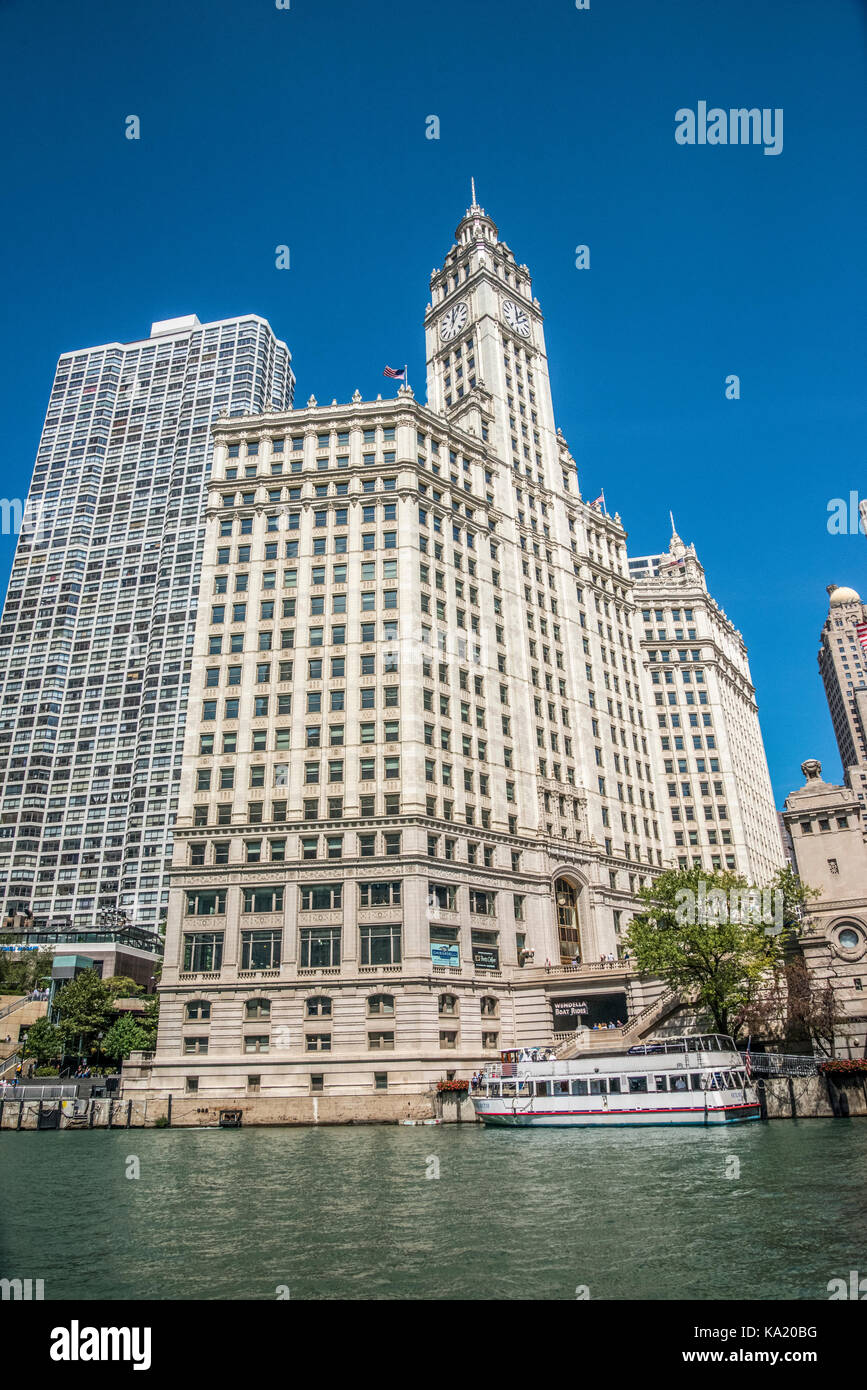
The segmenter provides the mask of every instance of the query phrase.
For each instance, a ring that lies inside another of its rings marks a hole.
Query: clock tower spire
[[[529,467],[539,482],[550,487],[561,483],[561,457],[566,443],[557,437],[552,409],[542,313],[533,293],[528,267],[518,264],[508,244],[500,238],[497,225],[477,201],[475,179],[471,178],[472,202],[456,228],[454,242],[442,266],[431,273],[431,299],[425,315],[428,404],[454,424],[485,439],[502,461],[523,471]]]

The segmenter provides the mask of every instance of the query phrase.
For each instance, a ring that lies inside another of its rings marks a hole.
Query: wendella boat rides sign
[[[586,1000],[566,999],[553,1000],[553,1012],[555,1017],[573,1016],[586,1014],[590,1011]]]

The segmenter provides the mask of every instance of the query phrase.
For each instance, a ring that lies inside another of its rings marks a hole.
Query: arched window
[[[324,996],[313,996],[306,1001],[306,1013],[307,1017],[330,1017],[332,1013],[332,1000]]]
[[[443,994],[439,996],[439,1016],[453,1016],[457,1014],[459,1005],[457,997],[451,994]]]
[[[265,999],[253,999],[247,1001],[245,1007],[245,1019],[266,1019],[270,1018],[270,1013],[271,1005],[269,1000]]]
[[[480,1001],[480,1009],[482,1017],[489,1018],[497,1017],[499,1012],[498,1000],[492,996],[483,996]]]
[[[185,1007],[185,1019],[189,1021],[205,1021],[210,1019],[211,1013],[211,1005],[210,1001],[204,1000],[194,1000],[188,1002]]]
[[[368,1016],[392,1016],[394,1013],[394,998],[387,994],[374,994],[368,998]]]
[[[559,879],[555,885],[559,943],[561,962],[565,964],[571,964],[576,958],[580,961],[582,956],[576,893],[574,887],[567,880]]]

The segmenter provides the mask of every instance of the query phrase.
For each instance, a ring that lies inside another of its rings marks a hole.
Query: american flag
[[[400,369],[396,369],[386,365],[383,372],[383,376],[387,378],[399,380],[405,380],[406,376],[406,368]]]
[[[604,505],[604,492],[599,497],[589,504],[592,508],[601,510]]]
[[[863,649],[867,652],[867,622],[857,624],[856,629],[856,633],[859,641]]]

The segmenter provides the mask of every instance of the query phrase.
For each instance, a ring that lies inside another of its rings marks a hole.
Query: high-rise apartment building
[[[137,924],[155,925],[166,909],[172,826],[177,801],[214,420],[219,413],[290,407],[294,380],[288,351],[263,320],[252,315],[203,325],[192,316],[153,324],[149,338],[62,354],[56,371],[0,626],[0,875],[5,916],[32,911],[35,924],[93,925],[99,909],[121,909]]]
[[[672,858],[667,790],[657,768],[657,714],[621,522],[581,499],[575,464],[553,415],[541,311],[528,276],[474,200],[442,267],[433,273],[426,316],[427,405],[404,386],[395,399],[349,402],[217,421],[175,845],[158,1047],[151,1074],[154,1088],[200,1094],[413,1091],[516,1042],[539,1043],[584,1021],[622,1021],[641,1005],[619,945],[639,887]],[[723,671],[712,688],[720,717],[741,718],[741,706],[721,685],[742,678],[742,665],[701,584],[695,584],[704,609],[690,671],[703,669],[704,654]],[[689,742],[694,776],[718,733],[701,722]],[[714,789],[714,825],[725,823]]]
[[[829,585],[829,611],[821,633],[818,661],[843,769],[845,783],[857,797],[863,814],[867,813],[867,654],[861,644],[859,630],[867,621],[867,609],[854,589],[843,586]]]
[[[707,591],[705,574],[693,545],[686,546],[675,531],[672,518],[672,537],[667,553],[629,559],[643,661],[648,681],[648,715],[659,771],[658,798],[676,866],[735,870],[752,883],[766,884],[785,862],[746,648],[741,634]]]

